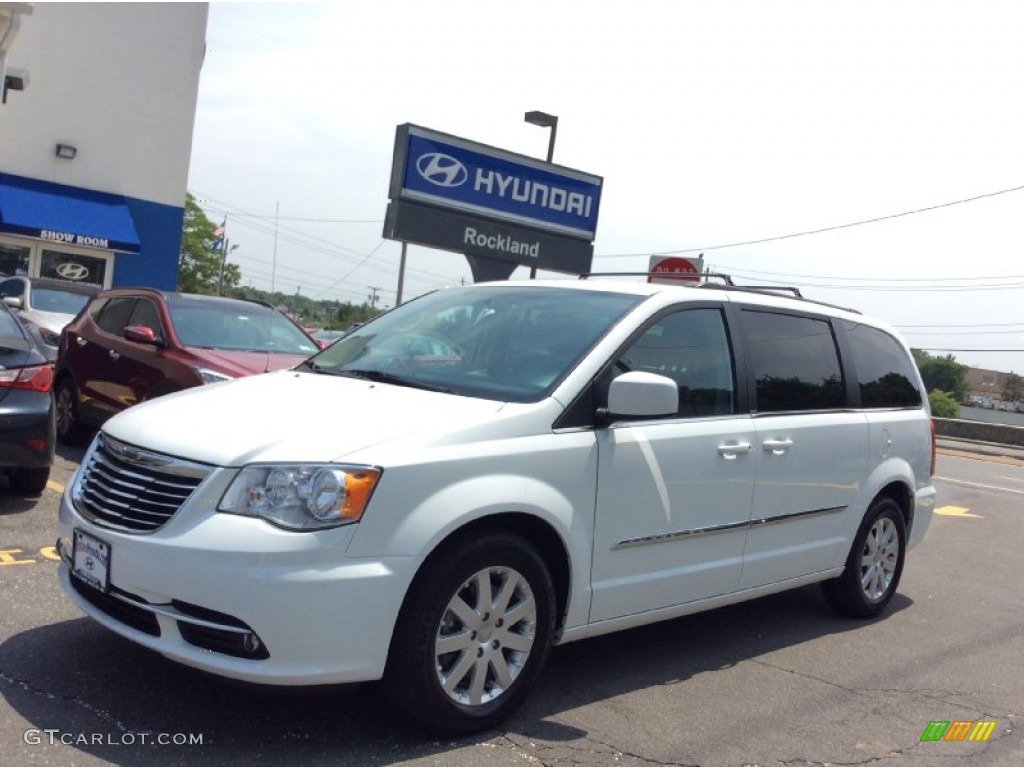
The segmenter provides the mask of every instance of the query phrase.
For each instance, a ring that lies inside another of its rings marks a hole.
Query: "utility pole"
[[[280,205],[277,201],[275,209],[275,216],[274,237],[272,261],[271,286],[271,294],[275,293],[276,268],[278,236],[279,214],[279,209]]]
[[[371,307],[375,309],[379,298],[378,292],[383,288],[376,286],[367,286],[371,293],[367,298],[367,299]]]

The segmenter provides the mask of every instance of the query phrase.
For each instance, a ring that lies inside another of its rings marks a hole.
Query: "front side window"
[[[733,412],[735,387],[731,354],[722,314],[719,309],[707,308],[679,311],[662,318],[649,327],[617,360],[613,370],[620,372],[641,371],[663,375],[674,380],[679,388],[679,408],[677,415],[683,417],[729,414]]]
[[[914,372],[914,364],[902,347],[892,336],[879,329],[858,323],[844,322],[843,328],[850,342],[859,385],[862,406],[866,408],[888,408],[919,407],[922,403],[922,395],[916,383],[917,377]]]
[[[600,337],[644,297],[607,291],[552,288],[482,286],[439,291],[409,302],[347,334],[307,363],[306,369],[318,373],[349,376],[502,401],[533,402],[548,393],[579,362]]]
[[[821,319],[755,310],[743,310],[743,317],[747,347],[755,378],[756,412],[802,411],[841,408],[845,402],[843,378],[836,345],[830,324]]]
[[[154,303],[148,299],[140,298],[137,302],[134,308],[127,325],[134,326],[149,327],[153,332],[157,339],[163,341],[165,337],[158,309]]]
[[[104,305],[95,321],[100,329],[112,335],[123,336],[124,329],[129,323],[129,318],[136,302],[135,297],[117,297],[111,299]]]

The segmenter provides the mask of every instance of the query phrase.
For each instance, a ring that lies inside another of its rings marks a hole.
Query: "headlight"
[[[295,530],[311,530],[327,528],[358,522],[381,475],[380,468],[360,466],[328,464],[324,465],[254,465],[243,468],[236,477],[221,500],[218,511],[263,518],[282,527]]]
[[[51,347],[58,347],[60,338],[59,333],[56,333],[39,325],[38,329],[40,337],[45,344]]]
[[[198,366],[192,366],[193,370],[200,376],[204,385],[233,380],[232,377],[217,371]]]

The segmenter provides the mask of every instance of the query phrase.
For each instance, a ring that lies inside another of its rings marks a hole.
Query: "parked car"
[[[100,286],[53,279],[19,276],[0,279],[0,300],[16,312],[33,335],[38,339],[51,363],[56,360],[61,331],[100,289]]]
[[[114,414],[143,401],[195,386],[291,367],[318,351],[318,347],[295,322],[267,304],[237,299],[161,292],[153,289],[112,289],[97,294],[85,310],[66,327],[61,337],[54,382],[57,417],[57,436],[63,442],[75,443]]]
[[[88,450],[59,507],[59,582],[74,604],[109,629],[184,664],[239,680],[288,686],[378,680],[395,709],[430,731],[465,732],[491,727],[515,708],[535,681],[551,646],[820,582],[827,602],[852,617],[877,617],[897,592],[908,546],[923,539],[934,509],[934,436],[923,386],[908,348],[887,325],[851,311],[760,291],[620,282],[535,280],[445,289],[401,305],[357,329],[295,369],[184,392],[130,409],[107,422]]]
[[[6,474],[13,490],[32,495],[41,493],[47,484],[54,455],[55,425],[51,385],[53,378],[52,368],[23,324],[5,305],[0,305],[0,471]]]
[[[321,348],[325,348],[336,341],[340,338],[345,335],[345,331],[324,329],[316,331],[312,334],[312,338],[316,341]]]

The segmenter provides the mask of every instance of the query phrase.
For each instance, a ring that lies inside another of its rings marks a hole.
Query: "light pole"
[[[530,124],[550,128],[549,142],[546,162],[552,162],[557,131],[558,117],[541,111],[530,111],[525,114],[525,121]]]
[[[553,159],[553,155],[557,131],[558,117],[544,112],[535,110],[535,111],[526,112],[524,118],[527,123],[538,126],[550,128],[549,140],[546,161],[550,164]],[[536,267],[531,267],[530,278],[533,279],[536,277]]]

